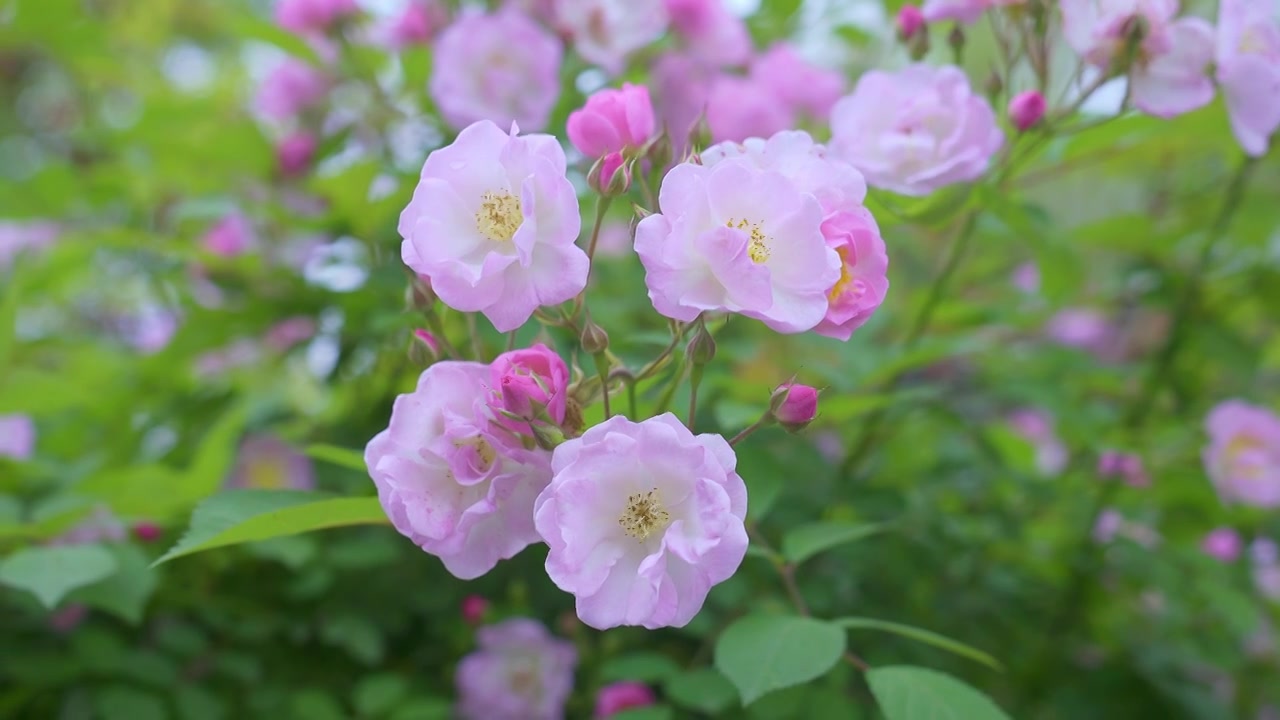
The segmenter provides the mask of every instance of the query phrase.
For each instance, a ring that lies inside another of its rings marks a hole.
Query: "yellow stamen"
[[[670,516],[663,506],[656,488],[644,493],[633,494],[629,496],[626,508],[619,519],[619,523],[627,534],[642,543],[652,535],[662,532],[670,523]]]
[[[726,222],[726,226],[731,228],[748,231],[750,237],[748,251],[749,256],[754,263],[759,264],[766,262],[772,253],[768,243],[769,238],[761,230],[759,223],[753,223],[744,219],[735,221],[732,217]]]
[[[523,222],[522,209],[520,199],[508,192],[484,192],[480,209],[476,214],[477,229],[482,235],[496,242],[509,242]]]

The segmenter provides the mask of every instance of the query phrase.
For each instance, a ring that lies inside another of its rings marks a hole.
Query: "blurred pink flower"
[[[1223,91],[1233,132],[1248,155],[1259,157],[1266,153],[1271,136],[1280,128],[1280,23],[1277,19],[1274,5],[1261,0],[1220,0],[1216,42],[1217,80]]]
[[[228,488],[287,490],[313,490],[315,485],[313,465],[309,458],[274,436],[263,434],[247,436],[241,443],[235,467],[226,484]]]
[[[937,22],[945,20],[951,20],[967,24],[972,23],[979,19],[986,10],[996,6],[1020,4],[1026,0],[925,0],[922,10],[924,19],[930,22]]]
[[[733,75],[720,75],[711,85],[705,101],[706,122],[714,142],[741,141],[754,137],[768,137],[774,134],[794,127],[796,119],[790,107],[774,94],[773,89],[756,78]]]
[[[1224,502],[1267,508],[1280,506],[1280,417],[1268,409],[1248,404],[1238,400],[1228,400],[1217,405],[1206,418],[1206,426],[1209,442],[1203,452],[1203,460],[1210,478]]]
[[[534,510],[537,530],[550,547],[545,568],[556,586],[575,595],[578,618],[597,630],[637,624],[650,629],[685,626],[701,609],[710,588],[732,576],[744,558],[748,540],[744,526],[747,497],[732,448],[717,434],[694,435],[673,415],[668,413],[637,423],[617,415],[556,447],[552,461],[553,481],[537,498]]]
[[[1125,522],[1123,517],[1117,510],[1108,508],[1102,511],[1097,517],[1093,530],[1093,538],[1098,542],[1103,544],[1110,543],[1120,532]]]
[[[284,177],[297,177],[303,175],[310,169],[317,147],[317,141],[311,134],[304,132],[298,132],[287,136],[277,145],[276,152],[278,168]]]
[[[88,606],[77,603],[61,606],[49,616],[49,625],[54,631],[64,634],[70,633],[80,626],[88,616],[89,612]]]
[[[599,158],[609,154],[636,150],[646,144],[655,134],[654,112],[647,86],[624,83],[620,89],[608,88],[592,93],[583,107],[570,113],[567,123],[567,135],[574,146],[588,158]]]
[[[971,91],[967,76],[957,67],[914,64],[896,72],[871,71],[862,75],[852,93],[839,100],[831,112],[832,148],[864,174],[868,184],[906,195],[923,196],[949,184],[974,180],[986,172],[991,158],[1005,141],[988,101]]]
[[[544,128],[560,91],[559,74],[563,49],[557,39],[525,15],[509,8],[485,15],[472,9],[463,12],[436,40],[429,90],[444,118],[455,128],[464,128],[478,121],[487,120],[506,128],[516,122],[527,131]]]
[[[921,8],[909,4],[901,7],[895,19],[895,24],[899,39],[906,40],[911,38],[925,27],[926,21]]]
[[[572,643],[554,637],[539,623],[531,619],[514,618],[477,630],[479,648],[459,661],[455,677],[459,698],[458,713],[463,720],[563,720],[565,703],[572,692],[577,655]]]
[[[235,257],[247,251],[254,242],[254,232],[249,220],[244,216],[238,213],[230,213],[222,218],[204,234],[201,241],[203,248],[210,253],[224,257]]]
[[[197,356],[192,363],[197,376],[207,377],[220,375],[234,369],[247,366],[259,361],[262,357],[259,345],[251,340],[241,338],[221,348],[205,352]]]
[[[330,82],[326,74],[303,61],[293,58],[287,58],[271,70],[258,89],[255,101],[256,107],[262,115],[270,119],[280,121],[291,119],[305,111],[322,103],[328,94]]]
[[[132,533],[140,542],[147,543],[151,543],[160,539],[163,535],[163,528],[154,522],[144,521],[135,524],[132,528]]]
[[[275,21],[282,27],[292,32],[302,35],[323,34],[330,31],[343,20],[358,13],[359,9],[355,0],[279,0],[275,9]]]
[[[789,44],[778,42],[751,63],[750,76],[793,112],[813,118],[825,119],[846,88],[843,73],[816,65],[806,60]]]
[[[119,338],[143,354],[152,354],[161,350],[167,346],[176,332],[180,322],[179,315],[159,303],[148,303],[126,314],[118,316],[114,322]]]
[[[27,460],[34,454],[36,435],[35,425],[30,416],[23,414],[0,415],[0,457],[8,457],[18,460]]]
[[[1042,475],[1049,476],[1057,475],[1064,470],[1069,459],[1069,452],[1055,432],[1053,418],[1044,411],[1032,409],[1021,409],[1010,414],[1008,420],[1013,430],[1034,446],[1036,468]]]
[[[687,53],[709,66],[720,67],[745,63],[751,55],[752,46],[750,36],[743,20],[730,12],[723,0],[664,0],[665,7],[671,22],[672,29]]]
[[[1087,351],[1102,356],[1115,349],[1118,339],[1118,331],[1101,311],[1088,308],[1065,308],[1050,318],[1045,325],[1045,333],[1048,338],[1059,344]]]
[[[1010,101],[1008,107],[1008,113],[1011,123],[1020,131],[1026,131],[1040,122],[1046,111],[1046,102],[1044,96],[1036,90],[1028,90],[1015,95]]]
[[[127,538],[127,528],[110,508],[104,505],[98,505],[86,516],[69,529],[48,541],[49,546],[63,546],[121,541]]]
[[[58,225],[50,221],[19,221],[5,220],[0,222],[0,271],[7,270],[19,254],[25,252],[34,252],[52,246],[59,236],[60,230]]]
[[[663,0],[556,0],[557,25],[571,40],[576,51],[584,59],[599,66],[610,74],[617,74],[623,69],[630,54],[656,40],[665,32],[669,21]]]
[[[1100,453],[1099,458],[1097,472],[1104,479],[1119,478],[1132,487],[1149,487],[1150,479],[1145,470],[1141,457],[1136,454],[1107,450]]]
[[[306,316],[295,316],[278,322],[270,327],[264,335],[263,341],[266,346],[276,352],[283,352],[300,343],[314,336],[316,329],[315,321],[311,318]]]
[[[482,596],[473,594],[463,598],[461,605],[461,614],[465,622],[472,625],[477,625],[482,622],[489,609],[489,601]]]
[[[594,720],[603,720],[627,709],[651,706],[657,700],[651,688],[642,683],[626,681],[612,683],[600,689],[596,697],[594,715]]]
[[[384,33],[389,46],[395,49],[428,44],[432,38],[448,22],[448,8],[439,0],[409,0],[402,11],[385,26]]]
[[[1137,55],[1130,69],[1129,91],[1136,107],[1149,114],[1167,118],[1199,108],[1212,100],[1214,89],[1207,72],[1214,56],[1214,30],[1206,21],[1194,17],[1174,18],[1178,10],[1178,0],[1061,0],[1064,35],[1069,46],[1088,63],[1106,72],[1125,54],[1129,42],[1137,42]]]
[[[690,55],[669,52],[660,55],[652,67],[651,80],[659,122],[671,141],[675,160],[683,159],[689,148],[689,139],[706,110],[712,86],[718,76],[716,70]]]
[[[1250,554],[1252,562],[1254,582],[1259,592],[1265,597],[1274,601],[1280,601],[1280,549],[1275,542],[1267,538],[1259,538],[1254,540],[1250,547]]]
[[[1213,530],[1205,537],[1202,543],[1202,548],[1204,552],[1214,558],[1227,563],[1233,562],[1239,557],[1243,550],[1243,540],[1233,528],[1221,527]]]
[[[601,229],[597,244],[595,258],[618,257],[630,256],[633,247],[632,231],[629,223],[619,222],[606,222]]]
[[[576,243],[581,223],[576,192],[566,176],[566,159],[561,145],[552,136],[507,134],[489,121],[480,121],[462,131],[453,143],[428,155],[412,199],[399,218],[403,261],[416,272],[429,277],[433,289],[443,303],[465,312],[482,312],[501,333],[522,326],[538,307],[568,301],[585,287],[588,265],[586,254]]]
[[[1034,294],[1039,292],[1041,283],[1040,271],[1036,263],[1032,262],[1027,262],[1020,265],[1015,269],[1011,279],[1014,286],[1025,294]]]

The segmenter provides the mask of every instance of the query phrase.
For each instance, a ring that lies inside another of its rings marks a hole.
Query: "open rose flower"
[[[388,428],[370,440],[364,457],[383,507],[395,528],[425,551],[440,558],[449,572],[463,580],[478,577],[540,538],[533,525],[533,501],[551,478],[546,452],[525,449],[512,434],[498,426],[490,404],[491,368],[481,363],[445,361],[430,366],[421,374],[416,390],[396,398]]]
[[[1280,127],[1280,22],[1277,18],[1275,4],[1260,0],[1220,0],[1216,44],[1217,79],[1223,90],[1233,132],[1247,154],[1257,157],[1266,153],[1270,138]]]
[[[445,120],[458,129],[481,120],[488,120],[505,127],[514,122],[530,131],[544,128],[560,92],[559,73],[563,51],[559,41],[527,16],[509,8],[490,14],[468,10],[440,34],[436,41],[429,90]]]
[[[246,437],[240,447],[235,469],[226,485],[231,488],[312,490],[315,486],[313,465],[309,457],[298,451],[278,438],[271,435],[260,434]]]
[[[545,568],[555,584],[576,597],[578,617],[586,624],[599,630],[622,625],[641,625],[649,629],[684,626],[699,612],[711,587],[733,575],[744,557],[748,540],[743,523],[747,505],[746,487],[736,471],[736,455],[722,436],[708,434],[694,436],[674,415],[669,413],[637,423],[617,415],[556,448],[552,462],[554,478],[535,503],[535,525],[550,549]]]
[[[1268,508],[1280,506],[1280,417],[1266,409],[1236,400],[1229,400],[1214,407],[1205,422],[1210,444],[1203,451],[1204,466],[1223,501]]]
[[[667,28],[669,20],[662,0],[555,0],[557,24],[572,40],[574,48],[581,57],[599,66],[610,74],[616,74],[622,70],[630,54],[659,38]]]
[[[1005,141],[990,104],[971,90],[966,74],[954,66],[935,67],[917,63],[896,72],[870,71],[861,77],[853,93],[838,101],[832,111],[832,149],[861,171],[870,185],[906,195],[923,196],[949,184],[974,180],[987,170],[991,158]]]
[[[778,42],[752,61],[750,76],[769,90],[783,104],[799,115],[815,118],[826,118],[845,90],[845,80],[842,73],[815,64],[802,57],[792,45]]]
[[[734,312],[758,319],[776,331],[788,333],[803,332],[816,326],[828,311],[827,293],[840,277],[840,257],[828,246],[821,230],[823,208],[814,194],[803,191],[781,171],[764,169],[754,159],[739,157],[722,159],[709,166],[687,163],[676,166],[665,176],[659,193],[662,213],[648,216],[637,225],[635,247],[645,268],[650,300],[661,315],[688,322],[707,309]]]
[[[466,720],[563,720],[565,705],[572,691],[577,655],[572,643],[554,637],[537,621],[525,618],[513,618],[477,630],[478,649],[460,660],[455,677],[459,698],[458,714]]]
[[[464,312],[483,312],[501,333],[522,326],[539,306],[557,304],[572,298],[585,287],[589,262],[584,251],[575,244],[581,225],[576,192],[566,176],[566,158],[560,144],[552,136],[506,134],[490,121],[480,121],[462,131],[453,143],[429,154],[411,202],[401,214],[402,258],[411,269],[429,278],[433,290],[443,303]]]
[[[1068,45],[1088,63],[1103,71],[1110,70],[1126,51],[1129,43],[1136,43],[1136,55],[1130,69],[1130,92],[1135,106],[1144,112],[1161,117],[1170,117],[1199,108],[1212,100],[1214,89],[1207,72],[1214,54],[1214,34],[1212,26],[1202,19],[1191,17],[1176,19],[1178,0],[1061,0],[1063,32]]]

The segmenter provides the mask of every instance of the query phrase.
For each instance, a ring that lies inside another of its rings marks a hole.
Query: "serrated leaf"
[[[153,566],[186,555],[210,549],[334,527],[365,524],[384,524],[388,522],[376,498],[337,498],[317,493],[275,490],[235,490],[216,494],[203,502],[195,509],[188,532],[176,545],[155,562]]]
[[[798,564],[823,551],[876,534],[884,530],[885,526],[881,524],[861,524],[834,522],[818,522],[797,527],[786,534],[782,541],[782,553],[792,564]]]
[[[832,621],[848,629],[873,629],[891,633],[927,644],[975,661],[1000,671],[1002,667],[1000,662],[987,653],[934,632],[915,627],[892,622],[869,618],[850,617],[837,619]]]
[[[869,686],[887,720],[1010,720],[1008,716],[984,694],[949,675],[925,668],[909,666],[891,666],[871,669],[866,675]]]
[[[19,551],[0,562],[0,583],[31,592],[48,608],[53,608],[70,591],[106,578],[116,570],[116,561],[110,552],[95,543],[83,545],[31,547]]]
[[[837,663],[845,649],[845,631],[837,625],[814,619],[795,616],[752,615],[737,620],[722,633],[715,647],[715,665],[737,688],[745,706],[768,692],[806,682],[822,675]]]

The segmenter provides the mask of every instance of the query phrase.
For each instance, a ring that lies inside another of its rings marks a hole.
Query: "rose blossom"
[[[224,257],[234,257],[245,253],[253,242],[253,229],[248,219],[238,213],[231,213],[222,218],[219,222],[209,229],[202,238],[201,243],[204,249],[209,252]]]
[[[9,457],[18,460],[27,460],[33,455],[36,437],[35,424],[29,416],[22,414],[0,415],[0,457]]]
[[[825,118],[842,95],[845,87],[844,76],[839,72],[813,64],[805,59],[790,44],[778,43],[755,59],[751,66],[751,77],[766,88],[786,106],[795,112],[816,118]]]
[[[542,129],[546,124],[560,92],[559,74],[563,50],[558,40],[528,17],[508,7],[490,15],[469,9],[439,35],[435,47],[429,90],[445,120],[456,128],[463,128],[477,121],[488,120],[505,127],[514,122],[529,130]]]
[[[794,112],[774,94],[773,89],[756,78],[733,75],[722,75],[714,80],[705,99],[706,123],[714,142],[741,141],[751,137],[766,137],[795,126],[796,120]]]
[[[742,19],[731,13],[726,6],[724,0],[663,0],[673,31],[689,54],[709,65],[719,67],[744,63],[750,56],[752,48],[751,39],[746,26]]]
[[[1268,508],[1280,506],[1280,419],[1270,410],[1247,404],[1239,400],[1229,400],[1216,405],[1205,421],[1210,444],[1203,450],[1203,460],[1209,476],[1223,501]]]
[[[304,35],[325,33],[345,18],[360,12],[354,0],[280,0],[275,9],[275,21],[282,27],[292,32]]]
[[[429,277],[433,291],[445,304],[465,312],[483,312],[501,333],[523,326],[538,306],[558,304],[574,297],[585,287],[588,268],[586,253],[575,244],[581,224],[576,192],[566,176],[566,158],[560,144],[550,135],[507,135],[490,121],[480,121],[463,130],[452,143],[429,154],[411,201],[399,218],[403,261],[416,272]]]
[[[604,720],[626,709],[644,707],[654,704],[656,699],[652,690],[646,685],[642,683],[627,681],[613,683],[605,686],[600,689],[596,697],[594,716],[595,720]]]
[[[609,154],[635,150],[643,146],[655,135],[654,111],[647,86],[624,83],[621,89],[604,89],[590,95],[583,108],[571,112],[567,121],[567,135],[577,149],[589,158],[599,158]]]
[[[582,58],[599,66],[610,74],[616,74],[622,70],[629,55],[659,38],[668,26],[668,17],[662,0],[556,0],[556,15],[558,25],[572,40],[575,49]]]
[[[387,42],[392,48],[401,49],[415,45],[424,45],[430,42],[433,35],[442,28],[447,20],[447,8],[437,0],[409,0],[402,12],[390,21],[385,27],[384,32]]]
[[[1149,114],[1167,118],[1193,110],[1210,102],[1215,91],[1206,71],[1213,58],[1214,44],[1212,27],[1203,19],[1188,17],[1174,20],[1178,7],[1178,0],[1062,0],[1063,33],[1069,46],[1087,62],[1105,72],[1125,53],[1130,42],[1137,42],[1137,55],[1130,69],[1130,93],[1136,107]]]
[[[550,548],[546,563],[547,573],[560,588],[575,595],[579,619],[593,628],[604,629],[621,625],[641,625],[649,629],[684,626],[700,611],[710,587],[731,577],[744,557],[748,539],[743,524],[747,504],[746,487],[737,472],[734,451],[720,435],[694,435],[673,415],[668,413],[637,423],[618,415],[557,447],[552,458],[553,481],[535,501],[535,526]]]
[[[782,172],[761,167],[755,159],[727,158],[708,166],[687,163],[676,166],[664,178],[660,191],[660,204],[665,213],[646,216],[637,226],[635,247],[646,270],[646,282],[653,305],[663,315],[688,322],[704,310],[724,310],[759,319],[777,332],[792,333],[811,329],[822,320],[828,309],[827,293],[840,277],[840,256],[828,246],[820,228],[824,211],[815,195],[803,191]]]
[[[564,422],[570,377],[568,368],[563,359],[540,342],[529,348],[507,352],[498,356],[491,365],[491,382],[494,410],[503,409],[520,417],[532,418],[535,412],[534,405],[545,408],[547,414],[557,425]],[[530,432],[528,425],[499,415],[497,422],[517,432]]]
[[[489,601],[482,596],[473,594],[464,597],[461,606],[461,614],[465,622],[472,625],[477,625],[483,620],[489,609]]]
[[[287,58],[271,70],[262,83],[255,97],[255,104],[259,112],[267,118],[279,121],[287,120],[322,102],[329,91],[329,79],[323,72],[298,59]]]
[[[1239,557],[1243,549],[1243,542],[1239,534],[1232,528],[1222,527],[1213,530],[1203,539],[1202,548],[1205,553],[1223,562],[1233,562]]]
[[[924,195],[949,184],[976,179],[986,171],[992,156],[1005,140],[988,101],[972,92],[964,72],[953,66],[935,67],[916,63],[896,72],[873,71],[863,74],[853,92],[837,102],[831,113],[832,148],[862,172],[870,185],[906,195]]]
[[[1223,90],[1233,132],[1247,154],[1258,158],[1267,152],[1270,136],[1280,128],[1280,24],[1275,16],[1275,4],[1260,0],[1220,0],[1216,48],[1217,79]]]
[[[514,436],[497,425],[489,401],[491,369],[481,363],[448,361],[429,366],[422,374],[414,392],[396,397],[388,428],[373,438],[366,447],[365,459],[383,507],[396,529],[430,554],[440,557],[449,572],[462,579],[477,578],[538,539],[532,512],[534,499],[551,478],[546,452],[525,449]]]
[[[513,618],[477,630],[478,649],[461,660],[457,668],[455,679],[460,699],[458,710],[464,720],[563,720],[564,707],[572,691],[577,655],[572,643],[554,637],[537,621],[524,618]]]
[[[311,490],[315,487],[313,464],[309,458],[273,435],[258,434],[246,437],[240,446],[235,469],[225,485],[230,488]]]

